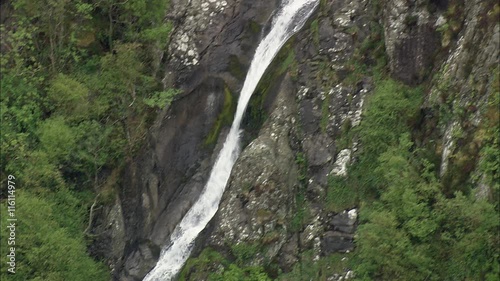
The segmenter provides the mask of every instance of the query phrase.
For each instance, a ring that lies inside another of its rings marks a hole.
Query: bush
[[[101,263],[95,261],[86,254],[86,245],[82,228],[83,216],[81,204],[78,208],[78,200],[67,191],[61,190],[60,198],[54,198],[56,203],[51,200],[40,197],[26,191],[17,191],[16,198],[16,216],[18,220],[16,224],[16,264],[17,270],[16,274],[7,276],[6,270],[2,270],[1,274],[2,280],[44,280],[48,281],[63,280],[85,281],[90,280],[110,280],[106,267]],[[2,247],[2,253],[1,260],[2,264],[7,264],[6,247]],[[2,227],[2,237],[8,237],[7,227]],[[2,222],[7,219],[2,211]],[[6,209],[6,204],[2,203],[0,207]],[[60,203],[60,199],[66,201]],[[67,208],[68,204],[73,207]]]

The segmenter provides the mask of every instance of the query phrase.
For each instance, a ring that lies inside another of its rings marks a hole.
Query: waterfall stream
[[[158,263],[143,281],[165,281],[172,280],[178,273],[189,256],[196,238],[216,213],[224,190],[230,176],[231,170],[240,152],[239,142],[240,138],[240,125],[248,103],[260,79],[273,59],[288,39],[299,30],[300,30],[319,3],[319,0],[284,0],[272,23],[272,28],[259,44],[246,77],[239,99],[235,116],[229,133],[212,170],[207,183],[198,199],[174,230],[171,236],[171,243],[162,249]]]

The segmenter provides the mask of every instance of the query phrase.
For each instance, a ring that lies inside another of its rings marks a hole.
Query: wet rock
[[[275,106],[269,118],[262,127],[258,137],[245,148],[233,168],[232,174],[216,215],[213,220],[214,229],[208,240],[208,244],[218,248],[241,243],[265,243],[266,249],[260,258],[272,259],[278,256],[280,250],[286,243],[289,236],[286,231],[293,209],[290,203],[294,201],[293,187],[297,179],[297,168],[295,164],[295,157],[289,145],[289,133],[291,126],[291,119],[295,110],[290,78],[284,80],[277,97]],[[258,257],[253,263],[259,263]],[[273,239],[268,239],[271,235]],[[292,258],[288,256],[288,260]]]
[[[183,93],[170,107],[161,112],[150,130],[146,145],[122,172],[120,186],[120,198],[123,215],[123,225],[125,236],[107,236],[113,245],[126,244],[122,254],[117,251],[105,251],[105,255],[119,276],[135,276],[134,278],[143,279],[140,275],[150,270],[154,264],[147,259],[139,259],[145,250],[139,250],[140,241],[148,241],[160,248],[167,242],[171,232],[197,198],[204,185],[220,143],[206,146],[205,141],[224,106],[224,93],[226,86],[236,93],[243,82],[230,71],[229,63],[231,55],[236,58],[245,72],[258,42],[259,32],[247,27],[250,20],[258,30],[264,25],[278,3],[274,1],[254,2],[243,0],[173,0],[171,8],[168,12],[168,17],[175,25],[168,48],[164,45],[158,58],[159,75],[164,75],[163,83],[166,89],[172,87],[182,89]],[[107,221],[110,209],[100,215],[102,220]]]
[[[125,266],[128,270],[122,273],[120,280],[140,280],[149,272],[150,268],[155,265],[160,253],[160,248],[148,242],[142,242],[134,252],[129,256],[125,262]]]

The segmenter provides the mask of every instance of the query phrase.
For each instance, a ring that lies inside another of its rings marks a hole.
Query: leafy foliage
[[[176,95],[179,93],[178,91],[173,89],[168,89],[170,90],[159,92],[157,92],[153,93],[152,97],[144,100],[144,103],[149,106],[152,107],[160,108],[161,109],[171,104]]]
[[[358,133],[360,140],[363,144],[363,151],[348,180],[348,185],[360,188],[363,203],[360,216],[362,220],[356,240],[357,250],[354,265],[354,270],[359,280],[494,280],[499,272],[498,256],[498,231],[500,218],[493,204],[458,191],[451,196],[444,193],[442,181],[436,177],[437,172],[434,166],[412,142],[410,136],[412,121],[418,103],[417,91],[406,91],[393,82],[383,82],[382,87],[378,85],[374,95],[369,101],[365,119],[360,126]],[[371,192],[372,196],[366,197],[365,191]]]
[[[5,269],[0,273],[1,278],[7,280],[45,280],[49,281],[62,280],[109,280],[109,276],[104,265],[96,262],[86,254],[86,246],[84,236],[81,228],[86,210],[81,204],[81,199],[77,199],[70,191],[61,189],[57,194],[57,198],[49,198],[26,191],[17,191],[16,204],[16,216],[23,219],[16,221],[16,256],[17,270],[15,275],[7,273]],[[1,260],[4,265],[7,261],[7,247],[2,247],[2,255]],[[2,236],[7,238],[9,229],[2,227]],[[1,207],[6,210],[6,203],[2,202]],[[6,220],[2,211],[2,222]]]
[[[150,1],[140,0],[121,1],[109,0],[74,1],[64,0],[17,0],[5,4],[13,14],[10,21],[0,27],[2,34],[0,124],[2,175],[14,174],[22,191],[17,196],[19,207],[18,216],[22,218],[19,226],[18,271],[13,280],[110,280],[104,265],[89,256],[86,249],[88,241],[83,233],[89,208],[95,196],[92,192],[100,192],[108,174],[116,175],[126,157],[132,157],[144,138],[146,129],[157,112],[149,107],[163,107],[171,102],[178,91],[164,88],[156,75],[157,64],[152,55],[167,43],[173,25],[164,19],[169,1],[157,0]],[[4,209],[5,195],[3,189],[0,197]],[[2,227],[2,238],[6,232]],[[6,257],[2,254],[2,264]]]
[[[244,262],[255,255],[258,249],[253,245],[240,244],[232,246],[232,251],[237,257],[236,262],[232,263],[221,254],[213,249],[209,248],[204,249],[198,257],[189,259],[180,274],[179,279],[180,281],[189,280],[198,280],[221,281],[231,280],[238,281],[242,280],[249,281],[269,281],[271,280],[267,275],[262,267],[252,266],[245,266]]]

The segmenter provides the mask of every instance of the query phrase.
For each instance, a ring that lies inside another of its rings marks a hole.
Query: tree
[[[18,270],[15,275],[9,275],[4,269],[0,274],[2,280],[42,280],[46,281],[65,280],[83,281],[92,280],[110,280],[103,264],[96,262],[86,255],[86,248],[82,230],[74,231],[73,227],[62,227],[56,217],[66,217],[78,221],[73,226],[80,227],[82,218],[72,210],[68,213],[68,209],[60,209],[50,201],[38,195],[34,195],[29,192],[19,190],[16,194],[16,215],[21,219],[16,222],[16,266]],[[7,257],[6,253],[2,252],[1,262],[5,265]],[[6,237],[8,229],[2,226],[2,237]],[[66,201],[71,197],[65,190],[59,191],[67,194]],[[2,222],[6,220],[2,211]],[[1,208],[7,208],[3,202]],[[7,247],[2,247],[3,252]]]
[[[71,155],[75,152],[77,139],[76,138],[75,130],[67,124],[62,117],[51,117],[53,118],[46,119],[40,126],[39,132],[40,144],[42,148],[47,154],[50,160],[54,163],[60,163],[69,162]]]
[[[43,42],[48,41],[48,49],[42,48],[41,50],[46,52],[33,53],[31,55],[40,57],[39,61],[43,63],[48,59],[53,74],[68,67],[70,62],[75,62],[79,61],[79,51],[76,46],[78,33],[86,30],[88,22],[91,19],[92,5],[79,0],[75,1],[67,0],[18,0],[13,3],[19,23],[27,24],[36,23],[37,29],[33,30],[32,37],[36,40],[38,45],[44,45]]]
[[[83,120],[91,117],[91,106],[89,100],[89,90],[84,84],[64,74],[58,74],[52,81],[47,93],[50,103],[54,105],[54,114],[65,117],[65,119],[78,121],[79,120]]]

